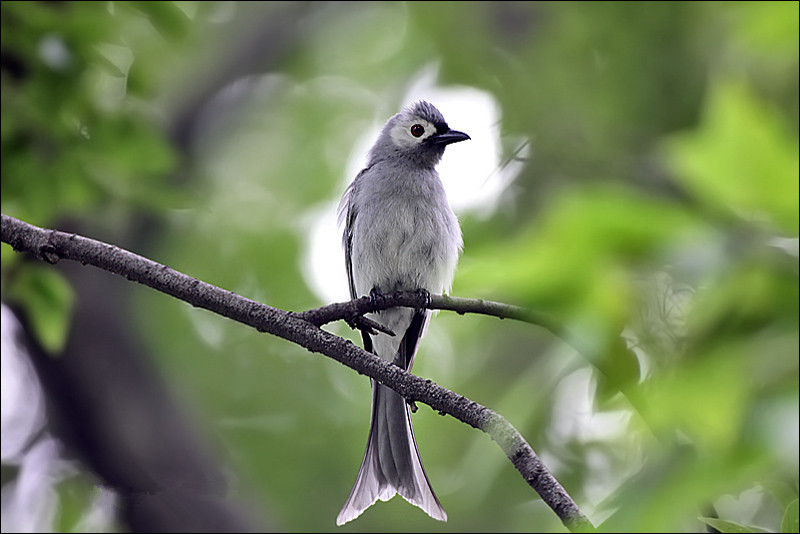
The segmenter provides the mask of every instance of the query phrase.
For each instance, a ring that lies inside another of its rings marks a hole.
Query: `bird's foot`
[[[376,335],[380,332],[393,337],[396,335],[391,329],[373,320],[363,316],[356,315],[343,320],[353,329],[369,335]]]
[[[426,309],[430,307],[431,303],[431,294],[428,290],[424,288],[421,288],[416,291],[417,295],[423,299],[424,301],[424,306]]]
[[[378,287],[374,287],[370,290],[369,295],[369,300],[370,306],[375,307],[379,306],[381,304],[385,301],[385,295],[381,291],[376,288]]]

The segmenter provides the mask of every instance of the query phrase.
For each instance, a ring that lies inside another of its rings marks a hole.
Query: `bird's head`
[[[439,162],[447,145],[453,143],[470,139],[466,133],[450,129],[439,110],[428,102],[420,101],[406,108],[388,121],[370,152],[371,163],[382,159],[397,158],[422,167],[433,167]]]

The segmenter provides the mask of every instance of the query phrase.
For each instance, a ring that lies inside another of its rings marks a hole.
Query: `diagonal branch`
[[[166,266],[112,245],[73,234],[39,228],[2,213],[1,239],[19,252],[27,252],[44,261],[55,263],[61,259],[75,260],[117,274],[199,307],[295,343],[312,352],[321,353],[392,388],[410,402],[423,402],[442,414],[449,414],[461,421],[487,433],[495,440],[523,477],[570,530],[590,531],[593,527],[558,481],[551,474],[519,432],[501,415],[460,395],[410,373],[358,347],[351,342],[321,329],[318,325],[335,320],[336,315],[325,307],[301,313],[294,313],[271,307],[185,275]],[[447,297],[431,297],[431,303],[462,313],[473,310],[477,301]],[[508,313],[524,317],[527,311],[491,302],[497,313],[490,314],[503,317]],[[363,298],[350,302],[331,306],[354,306],[356,311],[347,308],[349,316],[358,315]],[[397,298],[406,305],[418,306],[419,302],[412,302],[401,295]]]

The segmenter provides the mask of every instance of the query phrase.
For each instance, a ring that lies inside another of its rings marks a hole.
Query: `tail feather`
[[[408,406],[404,398],[389,388],[373,382],[372,411],[368,441],[364,457],[354,486],[336,521],[337,525],[341,525],[357,517],[378,500],[386,501],[398,493],[410,503],[420,508],[434,519],[446,521],[447,516],[433,490],[423,467],[414,436]]]

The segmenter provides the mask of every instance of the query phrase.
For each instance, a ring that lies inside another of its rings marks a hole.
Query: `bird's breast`
[[[361,210],[353,237],[354,264],[359,266],[354,275],[358,294],[366,294],[374,287],[383,292],[426,289],[432,293],[440,293],[450,284],[460,248],[461,236],[457,221],[445,199],[405,193],[401,195],[390,195],[382,198],[380,209]],[[361,217],[366,212],[372,216]]]

